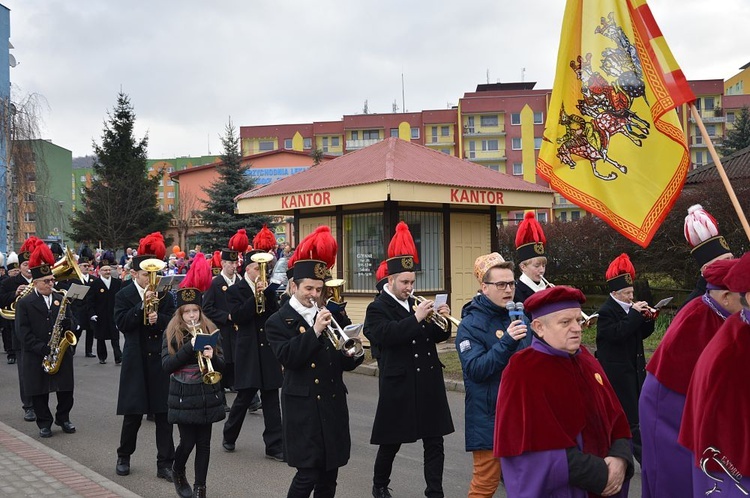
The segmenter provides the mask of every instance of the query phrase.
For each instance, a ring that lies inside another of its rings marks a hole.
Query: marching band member
[[[597,348],[596,355],[621,403],[630,425],[633,443],[633,453],[637,461],[641,464],[641,439],[639,425],[638,400],[646,375],[643,341],[653,333],[655,326],[655,320],[644,316],[643,312],[649,307],[645,301],[634,301],[634,290],[635,270],[627,254],[623,253],[612,261],[606,272],[607,283],[610,295],[598,312],[599,316],[597,324],[596,342]]]
[[[415,246],[407,225],[402,221],[397,225],[395,234],[388,247],[388,282],[384,285],[383,290],[367,308],[364,329],[365,336],[380,349],[379,398],[370,442],[379,446],[374,468],[372,493],[375,498],[390,497],[389,484],[394,459],[402,443],[411,443],[421,439],[424,447],[424,472],[426,484],[425,496],[443,497],[442,481],[444,462],[443,436],[452,433],[454,429],[446,394],[442,370],[435,344],[450,339],[450,324],[445,329],[426,319],[430,313],[450,314],[447,304],[442,304],[437,310],[433,310],[434,301],[426,300],[416,305],[412,294],[416,277],[413,266],[419,262]]]
[[[253,261],[252,257],[257,254],[267,254],[261,250],[254,250],[245,254],[241,281],[227,291],[227,303],[237,330],[235,346],[236,361],[235,376],[235,387],[237,395],[233,403],[223,430],[223,448],[228,451],[233,451],[247,412],[255,397],[259,392],[262,404],[265,429],[263,435],[266,457],[278,461],[284,461],[281,414],[279,399],[279,389],[282,385],[283,377],[281,366],[273,352],[266,336],[265,326],[267,319],[279,309],[274,287],[269,287],[258,262]],[[264,302],[262,311],[258,308],[257,298],[262,293]]]
[[[331,325],[331,313],[325,308],[318,309],[315,303],[323,292],[326,269],[335,263],[337,245],[327,226],[322,226],[301,242],[297,249],[298,258],[294,264],[294,296],[266,321],[266,335],[277,358],[284,368],[284,379],[281,394],[282,401],[284,454],[290,467],[295,467],[297,471],[288,491],[287,498],[308,498],[314,489],[316,498],[334,497],[336,492],[338,469],[349,461],[351,445],[346,391],[341,372],[352,370],[363,361],[363,357],[348,356],[333,347],[324,330]]]
[[[200,252],[175,295],[177,308],[166,329],[162,345],[161,358],[162,368],[170,375],[168,409],[168,420],[170,424],[177,424],[180,440],[175,452],[173,470],[174,485],[178,495],[183,498],[206,498],[206,480],[209,466],[212,425],[225,418],[223,389],[210,372],[223,372],[225,365],[218,337],[216,349],[208,345],[201,351],[195,351],[196,334],[215,334],[218,328],[203,314],[201,309],[202,293],[211,283],[210,264]],[[193,489],[188,483],[186,475],[186,462],[195,447],[194,471],[195,475]]]
[[[536,293],[524,302],[532,317],[531,327],[536,333],[529,347],[513,355],[503,373],[499,388],[495,428],[494,455],[500,457],[507,494],[515,498],[565,497],[582,498],[597,496],[624,498],[628,496],[629,482],[634,472],[628,422],[602,367],[581,343],[581,304],[586,300],[580,290],[565,286],[557,286]]]
[[[114,317],[115,297],[121,288],[122,280],[112,277],[112,269],[115,261],[114,252],[106,251],[100,259],[99,278],[92,280],[90,287],[92,314],[90,321],[91,325],[95,332],[97,343],[96,349],[100,364],[105,364],[107,359],[107,341],[111,342],[115,364],[119,365],[122,361],[122,352],[120,346],[120,333],[115,324]]]
[[[18,254],[11,252],[8,258],[9,277],[0,283],[0,307],[7,309],[24,293],[32,282],[32,277],[29,267],[29,259],[38,239],[30,236],[21,247]],[[19,382],[19,392],[24,412],[24,421],[33,422],[37,419],[33,408],[31,397],[26,394],[23,382],[23,343],[17,332],[15,320],[7,320],[7,324],[13,332],[12,341],[14,356],[9,356],[8,363],[16,363]]]
[[[16,317],[17,333],[23,343],[23,383],[26,394],[31,397],[40,437],[47,438],[52,436],[51,428],[53,421],[67,434],[76,433],[76,427],[71,423],[69,415],[73,405],[74,375],[72,352],[69,351],[56,359],[58,363],[56,373],[47,373],[43,366],[43,361],[52,351],[50,343],[56,324],[63,339],[66,332],[73,328],[70,309],[62,306],[62,295],[53,291],[55,281],[51,268],[55,262],[55,258],[47,245],[41,240],[30,256],[29,264],[35,290],[17,302]],[[49,395],[52,391],[57,393],[57,406],[54,418],[49,408]]]
[[[723,279],[723,284],[729,291],[739,293],[742,310],[732,315],[727,319],[702,352],[697,362],[688,388],[678,442],[692,452],[693,497],[703,497],[714,494],[723,498],[746,497],[750,491],[750,431],[747,421],[750,416],[750,315],[750,253],[745,253]]]
[[[150,288],[150,272],[142,265],[150,259],[163,260],[166,253],[163,236],[156,231],[141,239],[137,254],[133,259],[131,273],[133,283],[122,288],[115,298],[115,323],[125,338],[118,396],[117,414],[124,416],[117,456],[116,473],[121,476],[130,474],[130,456],[135,452],[138,433],[144,414],[154,414],[156,429],[157,463],[157,476],[172,483],[172,468],[174,457],[173,426],[168,422],[167,403],[169,388],[169,375],[163,371],[160,357],[164,331],[174,312],[174,302],[170,295],[160,299],[154,289]],[[145,316],[147,305],[150,312]]]
[[[518,302],[522,302],[535,293],[547,288],[547,283],[544,279],[547,261],[545,249],[546,238],[540,223],[536,219],[534,212],[530,211],[525,214],[524,220],[519,224],[515,241],[518,264],[521,273],[516,286],[514,300]]]
[[[642,497],[647,498],[679,498],[691,496],[692,490],[691,470],[693,466],[691,453],[678,443],[678,436],[690,379],[700,354],[729,316],[741,310],[739,293],[729,291],[723,281],[739,260],[716,260],[703,270],[702,274],[706,281],[708,289],[702,298],[689,301],[677,314],[670,324],[663,339],[646,367],[647,373],[639,401],[639,417],[642,436]]]

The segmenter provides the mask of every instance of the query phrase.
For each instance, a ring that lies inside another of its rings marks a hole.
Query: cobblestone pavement
[[[117,484],[37,441],[0,422],[0,496],[34,496],[77,497],[94,498],[117,497],[135,498],[139,496]]]

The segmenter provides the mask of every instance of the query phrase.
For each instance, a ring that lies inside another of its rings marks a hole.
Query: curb
[[[375,376],[379,376],[379,368],[374,364],[362,364],[354,369],[352,372],[363,375]],[[462,392],[463,394],[465,391],[464,382],[450,379],[444,379],[445,389],[448,391]]]
[[[54,466],[59,467],[65,467],[79,474],[86,479],[107,490],[120,497],[127,498],[141,498],[140,496],[103,476],[67,456],[62,454],[27,435],[22,433],[0,421],[0,432],[4,432],[12,438],[55,460]],[[24,453],[19,455],[36,466],[43,472],[47,473],[46,465],[41,465],[34,462]],[[56,482],[65,482],[55,478]],[[71,488],[76,490],[76,486]]]

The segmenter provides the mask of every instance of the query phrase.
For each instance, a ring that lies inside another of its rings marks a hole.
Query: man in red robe
[[[530,347],[513,355],[503,374],[499,390],[495,424],[494,455],[500,457],[508,495],[517,498],[536,498],[546,496],[581,498],[600,496],[627,497],[629,481],[634,472],[630,431],[625,414],[601,366],[581,343],[581,304],[586,300],[580,290],[564,286],[557,286],[533,294],[523,303],[533,319],[531,325],[536,334]]]
[[[715,493],[723,498],[732,497],[744,497],[750,495],[750,410],[750,306],[750,253],[745,253],[724,279],[724,284],[730,291],[740,293],[740,299],[743,309],[729,317],[706,347],[697,362],[688,389],[679,437],[679,442],[693,454],[693,497],[702,497]]]

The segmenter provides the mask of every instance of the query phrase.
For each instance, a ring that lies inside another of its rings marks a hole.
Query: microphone
[[[508,302],[506,305],[506,309],[509,313],[511,321],[520,320],[526,325],[526,317],[524,313],[524,306],[522,302],[512,303],[514,302]]]

